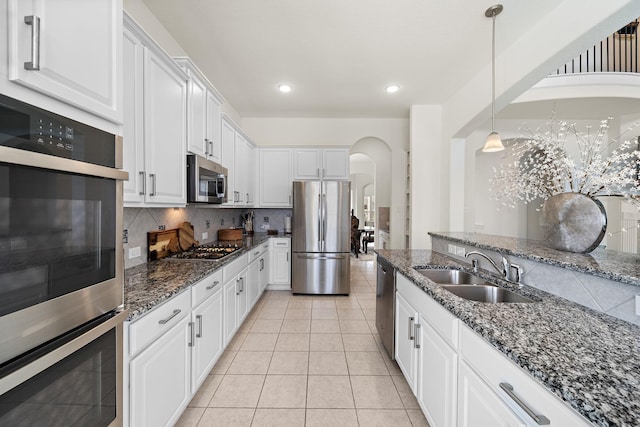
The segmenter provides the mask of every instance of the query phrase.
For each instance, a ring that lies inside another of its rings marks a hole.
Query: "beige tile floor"
[[[177,426],[231,426],[235,427],[250,426],[367,426],[428,426],[415,398],[394,361],[389,358],[381,346],[375,325],[375,255],[369,254],[351,260],[351,292],[350,296],[294,296],[285,291],[267,291],[253,309],[178,422]]]

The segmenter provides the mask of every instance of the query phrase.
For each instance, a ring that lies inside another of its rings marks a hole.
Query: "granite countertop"
[[[413,269],[418,266],[430,268],[453,268],[470,271],[468,266],[442,254],[426,250],[376,250],[378,256],[387,260],[400,272],[511,360],[518,365],[545,387],[586,418],[598,426],[640,426],[640,327],[636,326],[525,285],[520,286],[491,277],[493,282],[539,301],[531,304],[487,304],[462,299],[441,288]],[[480,272],[486,278],[490,277]]]
[[[244,248],[218,260],[198,260],[166,258],[133,267],[125,270],[124,285],[124,300],[125,308],[129,310],[127,321],[134,321],[158,305],[185,290],[205,277],[233,261],[253,248],[263,243],[271,237],[284,237],[280,235],[269,235],[262,233],[243,238]]]
[[[587,254],[574,253],[552,249],[544,245],[542,241],[467,232],[430,232],[429,235],[454,242],[473,245],[483,249],[498,251],[505,255],[511,255],[530,260],[573,270],[632,285],[640,286],[640,256],[633,254],[599,248]]]

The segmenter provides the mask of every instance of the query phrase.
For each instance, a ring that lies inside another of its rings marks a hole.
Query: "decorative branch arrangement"
[[[640,164],[640,151],[635,148],[635,140],[621,138],[634,130],[640,123],[635,123],[616,139],[607,139],[610,118],[601,121],[599,129],[592,135],[592,126],[587,126],[585,132],[577,130],[575,124],[559,121],[552,118],[545,131],[532,130],[525,125],[521,130],[525,138],[524,142],[515,144],[513,150],[516,161],[494,168],[494,175],[490,180],[490,186],[494,194],[494,199],[502,203],[502,206],[514,207],[520,201],[527,203],[540,198],[545,200],[556,194],[568,192],[581,193],[594,198],[601,196],[622,196],[640,209],[640,182],[638,175]],[[578,152],[576,159],[569,153]],[[576,144],[572,151],[570,144]]]

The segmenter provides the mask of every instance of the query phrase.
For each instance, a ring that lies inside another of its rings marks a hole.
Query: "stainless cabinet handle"
[[[163,325],[167,323],[181,312],[181,310],[179,309],[175,309],[172,314],[168,317],[159,321],[158,323]]]
[[[413,324],[414,320],[414,317],[409,317],[408,320],[408,338],[409,340],[413,340],[414,339],[414,335],[413,337],[412,334],[414,330]]]
[[[421,324],[417,323],[414,326],[415,330],[414,334],[415,338],[414,343],[414,348],[418,349],[422,346],[421,345],[419,342],[419,330],[421,326]]]
[[[219,281],[213,281],[215,282],[211,285],[206,287],[206,290],[210,290],[216,287],[219,283]]]
[[[198,324],[198,331],[196,332],[196,336],[197,338],[201,338],[202,336],[202,315],[196,315],[196,319]]]
[[[240,278],[241,287],[240,292],[243,292],[244,290],[244,278]]]
[[[260,259],[260,271],[263,271],[264,269],[264,259]]]
[[[209,141],[210,146],[210,150],[209,154],[210,152],[209,156],[213,157],[213,141]]]
[[[514,402],[523,410],[539,425],[550,425],[550,420],[545,416],[540,414],[536,414],[533,410],[528,407],[526,403],[521,400],[515,393],[513,387],[508,383],[500,383],[499,385]]]
[[[292,204],[291,199],[291,195],[289,195],[288,199],[289,197],[289,205],[291,205]]]
[[[249,200],[249,193],[246,193],[247,198],[246,196],[246,201],[248,204]]]
[[[142,183],[142,191],[138,193],[140,194],[138,195],[145,195],[146,193],[146,175],[144,171],[139,172],[139,173]]]
[[[288,264],[289,260],[289,252],[287,252],[286,255],[286,261]]]
[[[322,172],[322,176],[324,179],[325,175],[325,170],[323,167]]]
[[[253,255],[259,255],[260,252],[258,251],[253,253],[255,254]]]
[[[317,170],[316,177],[320,177],[320,170],[318,167]]]
[[[23,67],[28,70],[40,70],[40,63],[39,65],[40,57],[40,18],[35,15],[29,15],[24,17],[24,22],[28,25],[32,25],[31,38],[31,46],[32,50],[31,55],[31,61],[25,62]]]
[[[150,193],[148,194],[151,196],[155,196],[156,194],[156,174],[149,174],[150,180],[151,178],[152,189]]]
[[[209,156],[210,155],[209,150],[209,140],[206,138],[204,139],[205,143],[205,156]]]
[[[189,347],[193,347],[195,342],[194,331],[195,333],[194,322],[190,322],[188,323],[189,327],[189,333],[190,339],[188,345]]]

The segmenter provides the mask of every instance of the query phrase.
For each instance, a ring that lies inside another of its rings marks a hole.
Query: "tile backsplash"
[[[254,231],[259,232],[267,232],[267,227],[282,232],[284,227],[284,217],[291,215],[291,209],[237,209],[215,208],[205,205],[201,207],[191,205],[184,208],[124,208],[123,228],[127,231],[127,242],[123,244],[125,269],[147,262],[147,232],[159,230],[162,225],[167,229],[176,228],[185,221],[191,222],[194,227],[195,238],[200,244],[213,242],[217,240],[217,233],[219,229],[236,227],[242,227],[242,215],[254,211]],[[140,248],[140,255],[129,258],[130,249]],[[203,233],[208,233],[207,237],[203,239]]]

